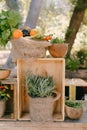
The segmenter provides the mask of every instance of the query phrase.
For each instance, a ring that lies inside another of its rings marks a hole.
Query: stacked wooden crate
[[[29,116],[29,97],[26,91],[26,87],[25,78],[28,71],[31,71],[36,74],[37,73],[41,74],[44,73],[45,70],[49,76],[53,76],[53,78],[56,82],[56,86],[57,92],[58,90],[61,94],[61,98],[57,101],[56,101],[54,109],[54,121],[63,121],[65,116],[64,112],[64,108],[65,100],[64,102],[65,96],[64,98],[65,92],[65,62],[64,58],[40,58],[34,59],[30,58],[28,59],[19,59],[17,62],[17,74],[18,78],[17,76],[18,82],[17,80],[18,84],[18,93],[17,91],[18,95],[18,120],[31,120]]]

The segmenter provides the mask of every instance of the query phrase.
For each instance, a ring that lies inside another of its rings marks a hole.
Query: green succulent
[[[45,97],[52,96],[53,93],[52,92],[55,88],[55,84],[53,78],[50,76],[44,76],[36,75],[29,73],[28,73],[26,77],[26,84],[27,88],[26,86],[27,90],[27,94],[28,92],[29,96],[34,97]]]
[[[53,38],[51,41],[52,45],[53,44],[57,43],[56,44],[62,43],[60,44],[64,44],[64,40],[62,39],[60,39],[56,37],[57,38]]]
[[[79,102],[71,100],[66,100],[65,104],[70,107],[77,108],[82,108],[82,102]]]

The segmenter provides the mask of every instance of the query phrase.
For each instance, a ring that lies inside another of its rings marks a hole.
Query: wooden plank
[[[29,58],[31,59],[19,59],[17,62],[18,70],[17,68],[18,72],[17,71],[18,79],[18,89],[19,89],[18,91],[20,96],[19,97],[19,104],[18,102],[19,106],[18,109],[19,113],[18,116],[19,114],[19,119],[20,119],[23,112],[29,112],[29,98],[27,94],[26,93],[26,88],[25,77],[28,71],[32,71],[35,74],[39,74],[44,75],[46,71],[48,75],[53,76],[54,79],[56,83],[56,87],[57,91],[61,92],[61,98],[55,103],[54,112],[55,113],[60,113],[61,115],[61,120],[64,120],[64,97],[65,99],[64,95],[65,87],[64,88],[65,82],[65,60],[62,58],[41,58],[35,59]],[[58,119],[57,117],[56,121]]]
[[[5,84],[17,84],[17,78],[9,78],[1,80],[2,83]]]
[[[82,122],[82,123],[78,121],[78,123],[75,122],[77,121],[67,122],[36,122],[22,121],[18,121],[14,122],[16,121],[12,122],[11,121],[9,122],[3,121],[1,122],[0,123],[0,130],[12,130],[10,129],[15,130],[25,130],[23,129],[28,130],[74,130],[72,129],[77,130],[87,130],[87,122]]]
[[[76,86],[72,85],[70,85],[69,88],[69,100],[76,100]]]
[[[72,77],[72,78],[76,77],[74,78],[81,78],[87,80],[87,68],[81,69],[81,68],[75,71],[67,70],[66,71],[66,77],[68,78]]]
[[[78,87],[78,86],[82,86],[87,87],[87,82],[84,80],[80,78],[71,78],[73,79],[66,78],[65,81],[65,86],[69,86],[73,84],[74,85]]]

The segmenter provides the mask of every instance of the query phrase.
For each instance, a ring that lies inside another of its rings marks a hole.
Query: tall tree
[[[40,13],[42,2],[42,0],[37,0],[39,1],[35,0],[31,0],[29,12],[28,10],[28,14],[26,20],[25,25],[30,27],[31,28],[35,28],[37,23],[38,18]]]
[[[72,47],[74,43],[74,41],[76,37],[76,35],[78,31],[83,20],[83,19],[85,12],[86,8],[87,10],[87,0],[77,0],[77,4],[76,5],[73,13],[71,18],[69,26],[67,32],[65,36],[66,42],[69,43],[68,49],[69,47],[67,56],[70,56],[70,54]]]

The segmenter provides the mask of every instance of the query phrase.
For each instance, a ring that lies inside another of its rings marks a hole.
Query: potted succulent
[[[67,117],[69,117],[71,119],[78,119],[82,116],[83,110],[83,106],[81,101],[67,100],[66,99],[65,106],[65,110]]]
[[[66,56],[68,48],[68,44],[65,44],[64,40],[60,39],[56,37],[57,38],[53,38],[50,42],[51,42],[51,46],[48,47],[49,52],[51,55],[52,56],[56,58],[61,58]]]
[[[6,101],[10,98],[10,96],[8,92],[8,86],[4,85],[3,86],[0,82],[0,118],[4,115],[5,109],[5,105]]]
[[[30,98],[29,97],[30,101],[29,99],[30,107],[30,114],[31,120],[36,121],[50,121],[54,120],[52,119],[54,107],[53,107],[56,100],[58,100],[60,97],[60,93],[55,90],[55,83],[52,77],[50,76],[43,76],[37,75],[30,73],[28,73],[28,75],[26,77],[27,92]]]

